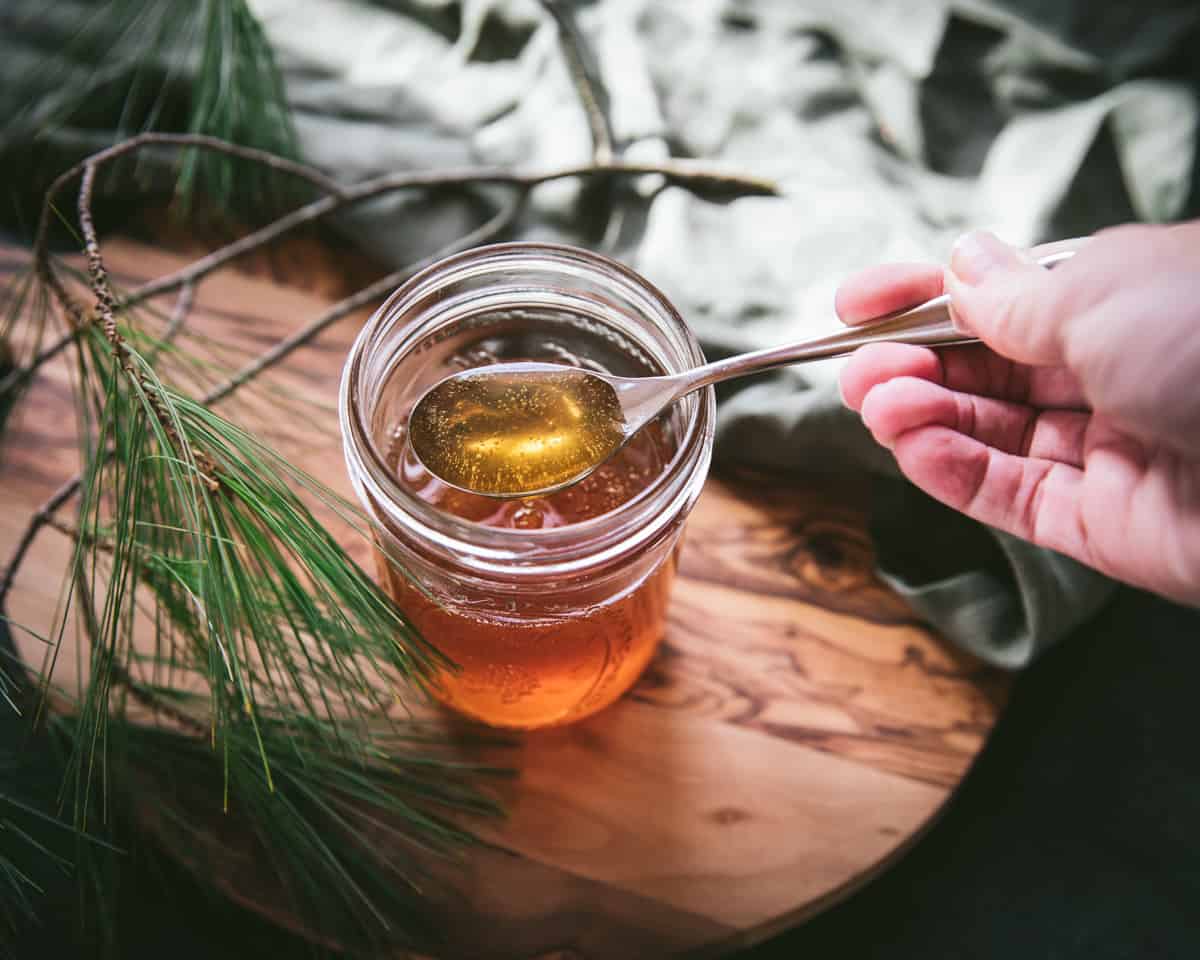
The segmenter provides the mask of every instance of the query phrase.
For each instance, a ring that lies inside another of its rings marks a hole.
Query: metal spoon
[[[409,441],[416,456],[430,472],[453,487],[497,498],[527,497],[547,494],[582,480],[619,450],[635,433],[681,397],[712,384],[790,364],[845,356],[864,344],[894,342],[934,346],[975,342],[954,328],[948,309],[949,296],[943,295],[914,307],[898,311],[824,336],[744,354],[671,375],[635,378],[619,377],[561,365],[544,363],[502,363],[459,372],[437,383],[419,399],[409,418]],[[1082,242],[1065,241],[1033,250],[1038,263],[1048,268],[1071,257]]]

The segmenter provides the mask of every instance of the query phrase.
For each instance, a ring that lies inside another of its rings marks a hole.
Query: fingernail
[[[1005,244],[994,235],[985,231],[972,231],[960,236],[952,251],[950,265],[953,272],[961,281],[973,286],[982,282],[986,276],[998,269],[1020,265],[1023,261],[1016,249]]]
[[[944,271],[943,286],[944,292],[949,296],[948,311],[954,328],[961,333],[975,335],[965,316],[958,307],[956,302],[963,297],[961,292],[965,285],[955,274],[951,269],[947,268]]]

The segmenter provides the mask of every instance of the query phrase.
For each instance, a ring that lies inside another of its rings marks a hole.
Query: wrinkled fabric
[[[954,237],[967,227],[988,227],[1021,245],[1087,232],[1125,219],[1168,220],[1185,216],[1193,204],[1198,100],[1193,53],[1200,36],[1200,9],[1193,3],[1097,4],[910,0],[609,0],[575,8],[603,78],[618,149],[631,160],[687,156],[778,181],[782,196],[714,203],[643,177],[600,198],[579,182],[560,181],[537,188],[514,235],[591,245],[630,264],[667,292],[713,358],[834,329],[833,292],[847,274],[881,260],[944,259]],[[591,141],[549,17],[533,0],[251,0],[279,58],[305,157],[348,182],[385,171],[449,168],[481,163],[540,169],[586,161]],[[979,526],[923,500],[837,398],[835,362],[791,368],[722,389],[716,447],[717,459],[785,472],[863,470],[879,478],[874,528],[882,576],[944,635],[993,663],[1018,668],[1103,605],[1111,583],[1068,559]],[[341,216],[340,227],[378,257],[399,265],[424,256],[485,220],[501,200],[494,190],[390,196]],[[921,545],[940,543],[935,564]]]
[[[783,195],[717,204],[648,182],[618,190],[614,216],[588,231],[586,193],[577,182],[540,188],[517,236],[557,239],[599,247],[634,266],[668,293],[714,358],[834,328],[833,291],[846,274],[876,261],[943,258],[953,237],[970,225],[995,229],[1012,242],[1028,244],[1126,219],[1166,220],[1182,216],[1190,199],[1198,99],[1190,79],[1155,75],[1196,31],[1200,15],[1185,6],[1125,13],[1120,29],[1097,29],[1086,3],[1058,4],[1050,15],[1012,5],[854,0],[769,0],[752,3],[616,1],[581,8],[578,22],[596,52],[618,145],[632,159],[693,156],[778,181]],[[582,161],[589,155],[588,130],[557,46],[554,24],[532,3],[355,4],[340,0],[254,0],[278,52],[308,156],[350,180],[383,170],[490,163],[539,168]],[[883,577],[943,634],[994,663],[1018,668],[1099,608],[1112,590],[1108,580],[1066,558],[972,523],[964,536],[992,538],[988,563],[953,537],[932,574],[913,546],[927,541],[929,528],[965,527],[947,511],[926,506],[919,525],[911,520],[916,492],[900,482],[894,461],[838,401],[835,362],[785,370],[722,390],[716,448],[718,459],[787,472],[866,470],[882,478],[874,525]],[[481,220],[478,202],[408,195],[354,215],[346,228],[393,262],[408,261]]]

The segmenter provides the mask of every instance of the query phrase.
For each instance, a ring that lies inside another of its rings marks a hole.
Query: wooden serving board
[[[637,687],[613,707],[575,726],[527,735],[503,759],[521,772],[503,791],[511,813],[506,820],[477,825],[490,844],[450,877],[451,892],[430,906],[445,921],[450,953],[457,956],[615,958],[716,955],[800,921],[869,879],[907,847],[937,813],[977,755],[1003,703],[1007,678],[933,637],[874,576],[865,522],[869,491],[856,477],[796,480],[729,474],[711,477],[689,525],[664,645]],[[335,389],[344,355],[365,314],[341,322],[268,378],[277,395],[240,395],[220,408],[234,419],[264,430],[304,468],[349,496],[336,428]],[[0,463],[0,554],[6,557],[33,509],[76,468],[65,367],[49,367],[16,417]],[[202,283],[189,325],[222,346],[259,350],[322,311],[326,299],[277,282],[227,271]],[[36,629],[49,621],[69,552],[65,537],[47,530],[21,571],[8,613]],[[173,254],[114,240],[105,247],[111,270],[129,285],[164,274],[185,262]],[[264,900],[253,882],[232,866],[222,882],[243,899]],[[324,405],[318,413],[293,401],[298,392]],[[25,256],[11,249],[2,253],[9,268]],[[365,546],[346,538],[365,563]],[[313,418],[325,428],[314,443]],[[278,903],[257,903],[278,914]]]

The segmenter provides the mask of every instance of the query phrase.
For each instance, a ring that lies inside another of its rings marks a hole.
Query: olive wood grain
[[[613,707],[574,726],[532,734],[491,758],[517,767],[521,776],[500,789],[511,813],[505,821],[477,824],[488,844],[460,868],[443,868],[429,912],[445,933],[446,956],[612,958],[715,955],[794,923],[859,885],[901,852],[933,818],[979,752],[1005,699],[1006,678],[937,640],[874,575],[865,524],[870,488],[858,477],[783,479],[731,473],[711,478],[689,524],[664,644],[637,687]],[[349,317],[220,410],[266,435],[307,470],[348,496],[333,403],[341,361],[364,316]],[[0,462],[0,553],[6,557],[33,509],[78,468],[66,367],[59,361],[47,367],[16,414]],[[228,363],[240,363],[238,350],[259,350],[327,305],[319,295],[246,274],[224,272],[199,286],[189,328],[202,331]],[[215,873],[233,895],[295,925],[260,864],[239,855],[216,806],[211,829],[181,852],[199,869]],[[20,572],[8,611],[15,621],[41,630],[50,620],[69,555],[66,537],[47,529]],[[106,247],[113,273],[130,285],[180,267],[177,254],[115,240]],[[302,273],[309,288],[328,290],[336,283],[313,283],[312,272],[332,269],[318,260]],[[5,270],[21,264],[26,254],[7,248],[0,255]],[[75,657],[63,655],[59,680],[69,681]],[[345,535],[352,552],[366,564],[367,547]],[[24,639],[25,655],[40,661],[39,643]]]

